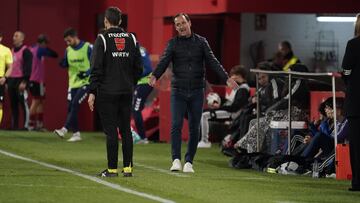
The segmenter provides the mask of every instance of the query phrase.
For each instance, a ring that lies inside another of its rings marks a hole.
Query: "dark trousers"
[[[106,143],[107,151],[108,169],[116,169],[118,166],[118,150],[119,146],[118,135],[118,128],[122,138],[123,165],[125,167],[132,166],[133,144],[130,127],[131,108],[132,100],[132,94],[114,95],[102,94],[98,94],[96,98],[96,104],[97,110],[100,116],[104,132],[106,135]]]
[[[68,95],[68,109],[66,121],[64,126],[68,129],[72,129],[72,130],[74,133],[79,131],[78,122],[78,114],[80,106],[81,103],[85,100],[87,96],[88,86],[82,86],[84,87],[77,88],[73,88],[69,90]]]
[[[22,78],[8,78],[7,82],[8,86],[8,93],[10,98],[11,106],[11,129],[18,129],[19,127],[19,123],[18,125],[19,119],[19,105],[20,105],[23,111],[24,118],[24,122],[23,126],[20,127],[22,128],[26,128],[28,127],[29,117],[29,108],[27,102],[25,98],[26,94],[26,90],[22,92],[19,91],[19,86],[22,80]]]
[[[133,116],[135,123],[135,125],[139,135],[141,138],[142,139],[146,138],[144,126],[144,123],[142,115],[142,111],[144,108],[145,103],[148,96],[154,88],[147,84],[140,84],[142,85],[137,85],[134,94],[133,103],[132,108],[133,106]]]
[[[352,173],[352,187],[355,188],[360,189],[360,117],[349,117],[348,119],[349,125],[349,129],[348,133],[350,150],[350,158]]]
[[[202,114],[203,107],[204,89],[185,90],[181,89],[172,88],[171,97],[171,112],[172,116],[171,133],[172,159],[181,159],[181,132],[183,125],[183,120],[186,113],[188,117],[189,131],[189,138],[188,142],[187,151],[185,155],[185,161],[192,163],[193,160],[196,153],[200,132],[200,122]]]
[[[318,152],[321,147],[322,150],[322,156],[326,156],[333,152],[334,150],[334,139],[331,137],[324,134],[320,132],[318,132],[311,140],[309,144],[306,147],[301,156],[308,158],[313,158]]]
[[[231,132],[232,130],[231,136],[231,140],[233,140],[235,142],[242,138],[246,133],[249,129],[249,124],[252,119],[256,118],[256,116],[252,114],[247,111],[243,111],[233,122]]]

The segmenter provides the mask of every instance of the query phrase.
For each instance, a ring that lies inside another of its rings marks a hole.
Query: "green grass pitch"
[[[270,174],[249,170],[236,170],[227,166],[229,158],[220,154],[218,147],[214,146],[210,149],[199,149],[194,164],[195,174],[173,173],[168,172],[171,163],[170,156],[170,144],[152,143],[147,145],[134,145],[134,177],[130,178],[100,178],[106,181],[131,190],[177,202],[242,202],[246,203],[261,202],[285,203],[320,202],[335,203],[360,202],[360,193],[347,192],[347,189],[350,185],[349,181],[342,181],[331,179],[314,179],[310,177],[294,176],[286,176],[275,174]],[[0,153],[0,203],[14,202],[23,203],[29,202],[33,203],[46,202],[83,202],[87,203],[98,202],[157,202],[148,198],[117,190],[90,180],[68,173],[34,163],[14,158]],[[85,175],[94,176],[101,171],[106,168],[106,155],[104,134],[100,133],[82,133],[83,141],[75,143],[70,143],[60,139],[50,132],[43,133],[35,132],[7,131],[0,131],[0,150],[8,152],[24,157],[75,171]],[[183,143],[182,152],[184,156],[187,144]],[[121,149],[119,155],[121,164]]]

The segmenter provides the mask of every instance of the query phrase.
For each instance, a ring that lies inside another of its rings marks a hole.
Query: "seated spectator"
[[[281,100],[277,102],[266,110],[266,115],[259,120],[259,128],[258,130],[256,119],[251,120],[249,125],[249,129],[245,135],[233,146],[241,151],[245,151],[249,153],[266,150],[266,149],[270,143],[264,145],[264,142],[267,135],[270,135],[269,131],[270,127],[270,122],[274,120],[277,121],[284,121],[289,120],[288,115],[288,106],[289,92],[288,85],[286,85],[289,82],[285,82],[284,88],[282,92],[282,96]],[[300,78],[293,80],[291,85],[292,93],[292,103],[291,112],[292,120],[307,120],[307,115],[306,111],[308,107],[309,102],[305,100],[309,98],[309,90],[306,81]],[[304,72],[308,72],[307,66],[300,64],[295,64],[290,67],[291,71]],[[259,129],[259,145],[260,149],[257,149],[257,132]]]
[[[319,113],[319,119],[316,119],[312,121],[308,121],[308,131],[302,131],[294,130],[292,135],[293,135],[291,139],[291,155],[300,156],[308,144],[311,138],[312,137],[317,133],[320,126],[322,122],[326,119],[327,119],[325,111],[325,101],[324,101],[319,105],[318,109]],[[282,142],[280,137],[285,136],[286,136],[286,141],[287,139],[288,132],[285,130],[279,130],[275,136],[272,135],[271,141],[271,145],[270,154],[280,155],[281,154],[285,155],[287,153],[288,143],[287,141]]]
[[[265,73],[259,73],[258,78],[259,87],[260,87],[257,91],[255,95],[249,98],[249,102],[245,109],[241,111],[240,115],[234,119],[230,129],[232,131],[230,135],[225,139],[226,143],[223,142],[223,148],[232,148],[234,143],[240,139],[247,132],[249,125],[250,120],[256,118],[257,94],[259,95],[260,117],[264,116],[266,109],[279,100],[283,84],[283,82],[272,76]],[[268,62],[262,62],[258,64],[258,69],[263,70],[272,70],[272,63]]]
[[[313,136],[308,137],[304,142],[309,143],[303,152],[301,156],[308,158],[312,158],[319,153],[320,148],[321,150],[321,156],[327,156],[331,154],[334,150],[334,134],[335,136],[334,121],[333,98],[328,98],[325,102],[325,111],[327,118],[322,121],[317,131],[313,131]],[[337,137],[338,143],[344,143],[347,136],[348,126],[348,120],[344,117],[343,110],[344,98],[336,98],[336,112],[337,120],[336,124],[337,130]]]
[[[326,100],[320,104],[318,109],[319,113],[319,119],[316,119],[308,123],[309,134],[307,135],[305,135],[303,142],[304,144],[308,144],[310,141],[312,136],[313,138],[319,130],[320,127],[322,123],[328,119],[325,110],[326,104]]]
[[[198,148],[210,148],[211,144],[208,139],[209,135],[208,136],[209,130],[209,119],[232,119],[236,117],[241,109],[247,105],[249,96],[250,95],[249,91],[250,89],[247,83],[246,84],[247,70],[243,66],[237,65],[232,68],[230,72],[231,78],[235,80],[239,84],[239,88],[235,90],[232,90],[225,103],[221,107],[218,103],[214,103],[213,106],[210,106],[210,109],[205,110],[202,114],[201,123],[201,140],[198,144]]]

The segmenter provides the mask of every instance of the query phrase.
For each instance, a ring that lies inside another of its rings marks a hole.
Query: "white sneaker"
[[[190,162],[186,162],[183,168],[183,172],[186,173],[194,173],[193,167],[191,163]]]
[[[331,173],[333,174],[326,174],[326,176],[324,177],[328,178],[332,178],[336,179],[336,173]]]
[[[60,128],[62,129],[55,129],[54,132],[56,134],[61,138],[65,138],[64,137],[67,132],[67,129],[64,127]]]
[[[147,138],[143,139],[141,139],[135,144],[149,144],[149,142]]]
[[[75,132],[71,138],[66,141],[71,142],[81,141],[82,140],[80,134],[80,132],[76,132],[76,134]]]
[[[170,169],[170,171],[181,171],[182,165],[181,167],[181,163],[179,159],[175,159],[172,163],[172,165]]]
[[[200,148],[211,148],[211,142],[199,141],[201,142],[199,142],[197,147]]]

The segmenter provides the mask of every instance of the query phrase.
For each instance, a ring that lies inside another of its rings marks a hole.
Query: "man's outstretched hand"
[[[90,93],[88,99],[88,104],[91,111],[95,110],[94,109],[95,95]]]
[[[226,83],[227,83],[228,86],[234,90],[238,89],[239,87],[239,86],[234,79],[230,78],[229,78]]]
[[[148,84],[153,87],[155,86],[157,80],[155,76],[151,75],[149,81],[149,83]]]

